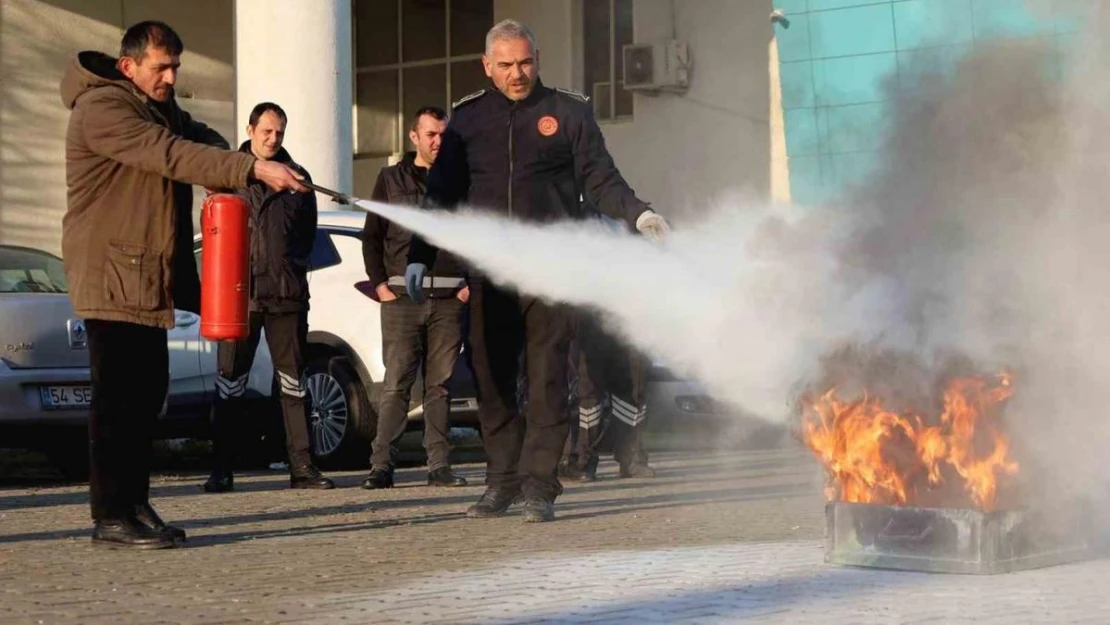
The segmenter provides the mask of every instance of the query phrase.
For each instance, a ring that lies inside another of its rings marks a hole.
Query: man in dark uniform
[[[291,488],[328,489],[334,484],[321,474],[312,463],[305,405],[306,393],[302,379],[309,304],[307,273],[317,225],[317,206],[314,192],[274,193],[262,184],[252,184],[241,193],[250,206],[252,229],[250,245],[251,287],[248,337],[240,341],[218,343],[217,397],[213,412],[213,442],[215,454],[215,468],[203,487],[206,492],[225,492],[233,489],[233,464],[235,449],[233,421],[237,407],[246,390],[249,374],[263,328],[274,366],[285,427]],[[288,117],[278,104],[263,102],[252,109],[247,128],[249,139],[240,146],[240,152],[248,153],[261,160],[283,163],[311,182],[309,174],[293,160],[282,145]]]
[[[636,197],[613,163],[587,98],[578,93],[545,87],[539,80],[539,59],[532,30],[512,19],[496,24],[487,35],[483,65],[494,86],[458,101],[428,181],[425,205],[450,209],[461,203],[523,221],[542,223],[584,217],[580,199],[584,195],[598,210],[658,239],[670,229],[665,220]],[[485,494],[466,513],[472,517],[499,516],[520,497],[525,501],[524,521],[541,522],[554,519],[553,502],[563,490],[556,474],[567,429],[567,369],[572,315],[565,306],[506,289],[473,272],[469,275],[471,356],[479,394],[479,416],[488,458]],[[406,271],[406,289],[412,298],[421,302],[423,280],[438,251],[417,236],[413,241]],[[527,428],[517,408],[516,384],[522,348],[528,389]]]

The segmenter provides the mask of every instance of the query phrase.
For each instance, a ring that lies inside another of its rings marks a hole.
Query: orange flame
[[[921,497],[945,483],[945,474],[959,478],[962,489],[974,504],[984,510],[992,510],[996,505],[999,474],[1011,475],[1017,472],[1018,464],[1009,457],[1009,439],[997,425],[1001,406],[1013,393],[1010,374],[1003,373],[996,385],[977,377],[955,378],[946,385],[942,412],[935,426],[926,426],[919,414],[898,414],[885,409],[882,400],[871,396],[865,391],[861,399],[849,402],[838,400],[835,387],[814,400],[807,401],[802,423],[803,439],[825,467],[829,479],[825,496],[839,501],[895,505],[917,505]]]

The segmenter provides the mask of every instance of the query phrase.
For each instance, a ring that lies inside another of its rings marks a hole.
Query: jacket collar
[[[543,83],[541,79],[537,76],[533,89],[527,98],[521,101],[516,101],[512,100],[506,96],[495,87],[491,85],[488,90],[499,96],[497,99],[500,103],[509,108],[526,108],[530,107],[543,98],[549,90]]]

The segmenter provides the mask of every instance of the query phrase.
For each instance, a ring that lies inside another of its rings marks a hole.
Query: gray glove
[[[654,242],[661,242],[670,234],[671,228],[667,221],[660,215],[651,210],[646,210],[637,218],[636,225],[637,230]]]

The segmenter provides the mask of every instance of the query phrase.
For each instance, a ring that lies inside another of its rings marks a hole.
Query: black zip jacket
[[[588,215],[580,200],[583,196],[602,213],[635,227],[636,219],[650,207],[638,198],[619,172],[607,150],[588,98],[574,91],[546,88],[539,80],[526,100],[512,101],[492,87],[457,101],[436,160],[429,173],[425,206],[453,210],[459,203],[529,222],[548,222],[565,219],[582,219]],[[408,259],[431,267],[437,250],[420,237],[414,237]]]
[[[373,213],[367,213],[362,237],[364,262],[367,275],[375,287],[393,278],[390,288],[398,294],[404,294],[403,279],[408,261],[412,232]],[[405,153],[401,162],[381,169],[371,195],[371,201],[419,207],[425,194],[428,169],[415,165],[415,152]],[[462,287],[462,280],[449,280],[465,278],[465,268],[452,254],[442,252],[437,254],[428,275],[433,280],[429,283],[434,288],[424,289],[430,296],[452,295]]]
[[[260,181],[255,181],[238,193],[246,199],[251,210],[250,260],[251,264],[251,310],[258,312],[301,312],[309,309],[309,291],[307,277],[310,256],[317,231],[317,201],[314,192],[299,193],[275,192]],[[311,183],[311,178],[305,169],[293,161],[287,151],[282,147],[272,160],[289,166]],[[241,152],[250,152],[250,144],[248,140],[239,147]]]

